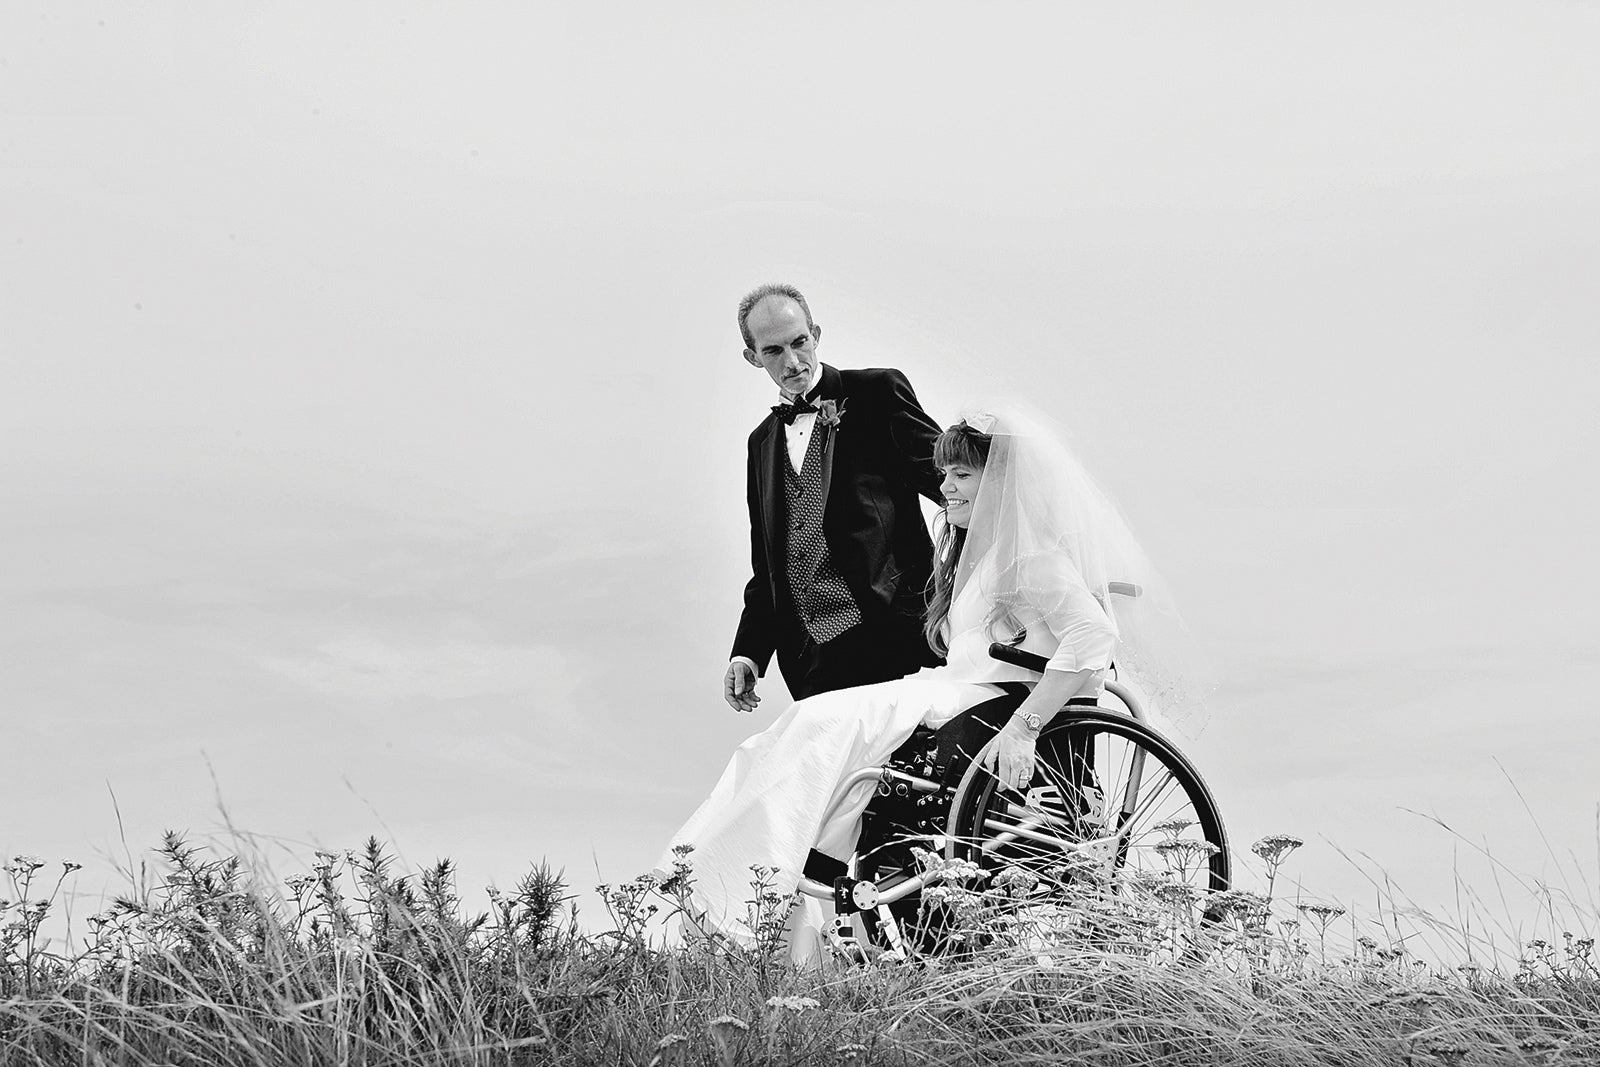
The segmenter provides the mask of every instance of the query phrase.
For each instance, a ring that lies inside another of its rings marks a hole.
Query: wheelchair
[[[1021,872],[1007,877],[1013,906],[1059,906],[1094,886],[1102,899],[1153,891],[1198,903],[1230,887],[1231,863],[1226,834],[1214,798],[1195,767],[1174,745],[1150,727],[1138,696],[1115,678],[1114,667],[1104,686],[1108,707],[1077,697],[1053,717],[1037,738],[1034,778],[1020,789],[996,780],[975,758],[1027,694],[1026,683],[1008,683],[1005,695],[972,708],[937,730],[920,726],[883,766],[863,769],[843,782],[833,798],[836,807],[857,784],[876,780],[876,791],[863,816],[860,840],[848,865],[814,852],[798,885],[799,892],[833,904],[842,941],[907,958],[951,949],[949,909],[923,907],[922,892],[945,877],[916,859],[918,849],[949,860],[966,860],[991,876],[1013,868]],[[996,642],[990,656],[1043,674],[1046,658]]]

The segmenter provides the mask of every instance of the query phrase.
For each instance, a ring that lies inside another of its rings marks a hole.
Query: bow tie
[[[801,414],[817,412],[818,408],[802,397],[793,402],[772,406],[772,413],[787,425],[792,423]]]

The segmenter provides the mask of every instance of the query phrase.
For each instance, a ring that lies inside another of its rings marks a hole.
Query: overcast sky
[[[1223,678],[1205,734],[1185,743],[1214,787],[1238,849],[1270,831],[1308,839],[1290,867],[1312,897],[1371,907],[1370,870],[1432,909],[1453,910],[1463,883],[1499,918],[1533,914],[1514,883],[1503,900],[1472,849],[1483,845],[1513,873],[1571,888],[1593,923],[1599,882],[1600,525],[1594,494],[1600,368],[1600,7],[1593,3],[821,4],[681,3],[626,12],[595,4],[52,4],[0,6],[0,684],[0,851],[84,862],[78,908],[93,909],[127,843],[135,862],[167,826],[226,840],[228,820],[293,874],[316,845],[347,848],[376,832],[415,865],[454,856],[470,902],[546,855],[582,888],[640,873],[709,788],[732,747],[786,704],[776,675],[754,720],[729,712],[718,693],[748,565],[743,439],[772,401],[770,381],[740,360],[734,304],[755,283],[787,279],[807,291],[833,365],[901,367],[941,423],[972,397],[1022,395],[1059,415],[1163,565]]]

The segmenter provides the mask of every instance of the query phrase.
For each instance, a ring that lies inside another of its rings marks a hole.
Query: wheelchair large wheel
[[[1056,913],[1082,925],[1087,914],[1109,938],[1129,944],[1161,947],[1169,957],[1191,950],[1209,918],[1203,914],[1205,894],[1229,888],[1231,867],[1226,838],[1216,804],[1194,766],[1164,738],[1136,720],[1094,708],[1072,708],[1059,714],[1038,738],[1034,778],[1023,790],[1008,789],[974,762],[958,789],[951,810],[946,855],[975,862],[990,874],[989,887],[1000,889],[1020,909]]]

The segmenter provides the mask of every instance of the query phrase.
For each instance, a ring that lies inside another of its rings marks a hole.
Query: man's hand
[[[736,660],[730,663],[724,677],[724,698],[733,710],[741,712],[753,712],[761,699],[755,692],[757,678],[746,662]]]

